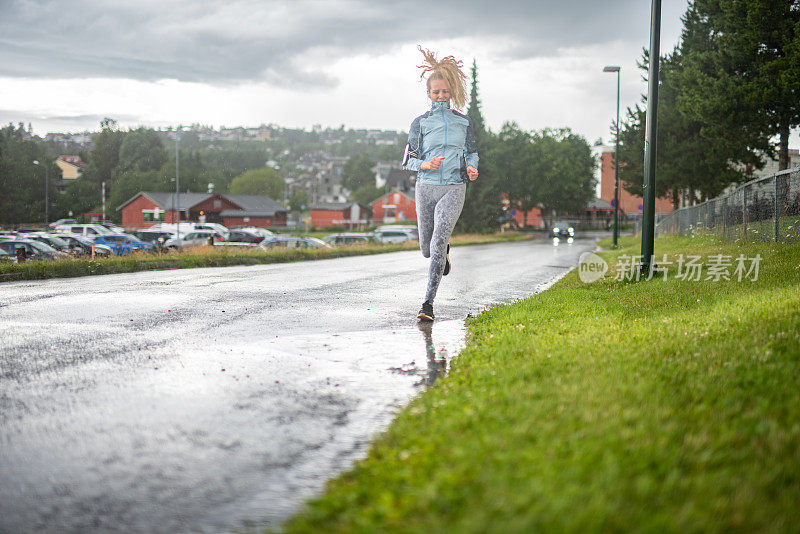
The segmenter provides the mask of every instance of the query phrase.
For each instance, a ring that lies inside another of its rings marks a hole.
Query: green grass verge
[[[582,284],[574,270],[545,292],[513,304],[491,308],[468,323],[468,345],[454,361],[449,376],[411,402],[352,470],[329,482],[327,494],[309,503],[304,511],[284,526],[285,532],[711,532],[742,531],[798,532],[800,518],[800,244],[723,243],[713,238],[667,238],[656,240],[656,256],[681,254],[763,256],[757,281],[690,282],[675,278],[675,264],[666,277],[644,282],[616,281],[614,275],[592,284]],[[639,255],[639,240],[623,236],[619,249],[602,253],[614,272],[620,255]]]
[[[32,261],[21,264],[0,263],[0,282],[136,272],[136,271],[266,264],[366,255],[417,249],[420,245],[416,241],[399,244],[375,244],[340,247],[329,249],[261,250],[243,250],[232,247],[198,247],[185,252],[158,254],[138,254],[122,257],[117,256],[100,259],[81,258],[53,261]],[[455,246],[479,244],[494,242],[532,239],[532,234],[508,232],[503,234],[469,234],[452,236],[451,243]]]

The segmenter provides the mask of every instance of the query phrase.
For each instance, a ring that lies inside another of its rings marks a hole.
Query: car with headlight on
[[[575,231],[572,225],[565,221],[558,221],[553,223],[549,236],[552,238],[573,238],[575,235]]]

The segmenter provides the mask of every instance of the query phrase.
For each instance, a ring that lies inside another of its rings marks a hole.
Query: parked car
[[[37,232],[31,233],[20,234],[19,237],[25,239],[32,239],[49,245],[55,249],[63,252],[70,253],[71,249],[69,243],[59,236],[45,232]]]
[[[223,225],[218,223],[194,223],[194,230],[211,230],[216,232],[221,235],[223,240],[228,240],[229,229]]]
[[[419,239],[418,227],[415,225],[383,225],[379,226],[375,229],[375,232],[389,230],[405,230],[411,232],[415,236],[414,239]]]
[[[115,255],[127,255],[139,251],[143,251],[148,252],[153,251],[155,247],[152,244],[144,242],[129,234],[110,234],[96,236],[94,239],[95,244],[105,245],[111,248]]]
[[[6,262],[10,262],[15,263],[16,261],[16,256],[13,256],[7,252],[7,251],[2,248],[0,248],[0,263]]]
[[[91,255],[93,246],[94,248],[95,256],[106,257],[110,257],[113,253],[112,249],[106,245],[94,243],[94,241],[88,238],[74,234],[61,234],[59,237],[67,242],[70,246],[72,253],[76,255]]]
[[[213,231],[220,235],[222,240],[227,240],[229,231],[228,228],[223,225],[216,223],[197,223],[189,221],[182,221],[179,225],[175,223],[159,223],[148,228],[148,230],[155,231],[167,231],[178,234],[178,228],[182,237],[192,232],[203,230],[208,230]]]
[[[104,221],[97,223],[101,226],[105,227],[113,233],[118,234],[126,233],[124,229],[110,221]]]
[[[49,228],[54,228],[61,225],[66,225],[77,224],[77,220],[73,218],[62,218],[49,224]]]
[[[373,234],[374,241],[381,243],[399,243],[407,241],[414,240],[419,238],[417,233],[408,228],[394,228],[390,229],[378,229]]]
[[[55,231],[59,233],[71,233],[85,236],[86,237],[92,238],[98,235],[109,235],[113,233],[103,226],[95,224],[68,224],[64,225],[59,225],[55,227]]]
[[[322,240],[334,246],[339,245],[347,245],[368,244],[372,239],[372,234],[368,233],[339,233],[337,234],[332,234],[324,237]]]
[[[265,228],[252,226],[238,226],[231,228],[231,231],[236,230],[247,230],[262,236],[263,238],[267,238],[275,235],[273,232]]]
[[[266,239],[259,244],[260,247],[267,250],[272,249],[285,248],[289,249],[302,248],[332,248],[331,245],[319,239],[311,237],[274,236],[274,237]]]
[[[553,223],[552,227],[549,234],[551,238],[557,237],[562,238],[567,238],[574,237],[575,232],[572,225],[565,221],[558,221]]]
[[[69,257],[66,253],[58,251],[46,244],[35,240],[16,238],[18,239],[0,241],[0,247],[8,253],[16,257],[16,251],[19,247],[25,249],[27,259],[40,260],[47,260],[64,259]]]
[[[180,238],[176,237],[168,240],[164,243],[164,247],[168,249],[181,249],[189,247],[207,245],[210,237],[213,237],[214,241],[224,241],[223,236],[216,232],[211,230],[197,230],[188,233]]]
[[[154,246],[157,251],[166,248],[166,242],[176,237],[174,232],[154,230],[151,230],[141,230],[134,232],[135,236],[142,241],[150,243]]]
[[[226,242],[259,243],[267,237],[247,229],[230,229]]]

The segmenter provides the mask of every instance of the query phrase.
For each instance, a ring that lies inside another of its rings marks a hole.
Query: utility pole
[[[44,167],[45,173],[45,183],[44,187],[45,191],[45,228],[48,224],[49,220],[49,191],[48,193],[49,185],[49,174],[48,167],[47,163],[40,164],[39,160],[34,160],[33,164]]]
[[[658,85],[659,81],[660,41],[661,0],[652,0],[651,11],[651,36],[649,56],[648,90],[646,121],[644,165],[643,200],[642,239],[641,248],[641,274],[647,277],[652,269],[651,261],[654,253],[655,177],[657,146]]]
[[[181,125],[176,128],[175,144],[176,156],[176,216],[176,237],[180,240],[180,193],[179,170],[179,144]]]

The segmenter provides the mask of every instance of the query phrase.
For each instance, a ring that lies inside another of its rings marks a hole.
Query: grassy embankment
[[[80,258],[52,261],[32,261],[21,264],[0,263],[0,282],[7,281],[71,277],[91,275],[122,273],[151,270],[267,264],[374,254],[417,249],[420,245],[415,241],[399,244],[375,244],[338,247],[327,249],[262,250],[258,249],[243,250],[238,247],[197,247],[185,252],[174,252],[159,254],[135,254],[122,257],[116,256],[109,258]],[[531,239],[533,234],[507,232],[502,234],[466,234],[452,236],[451,243],[455,246],[470,245],[494,242]]]
[[[469,345],[454,361],[449,376],[411,402],[372,445],[367,458],[329,484],[328,492],[285,526],[286,532],[710,532],[743,531],[798,532],[800,513],[800,246],[768,243],[722,243],[712,238],[664,238],[656,241],[656,255],[698,254],[707,266],[711,254],[763,256],[757,281],[684,281],[676,278],[676,265],[670,266],[667,278],[638,283],[613,280],[620,254],[639,255],[639,240],[622,237],[620,250],[601,253],[611,266],[604,280],[586,285],[573,270],[549,290],[513,304],[492,308],[469,322]]]

